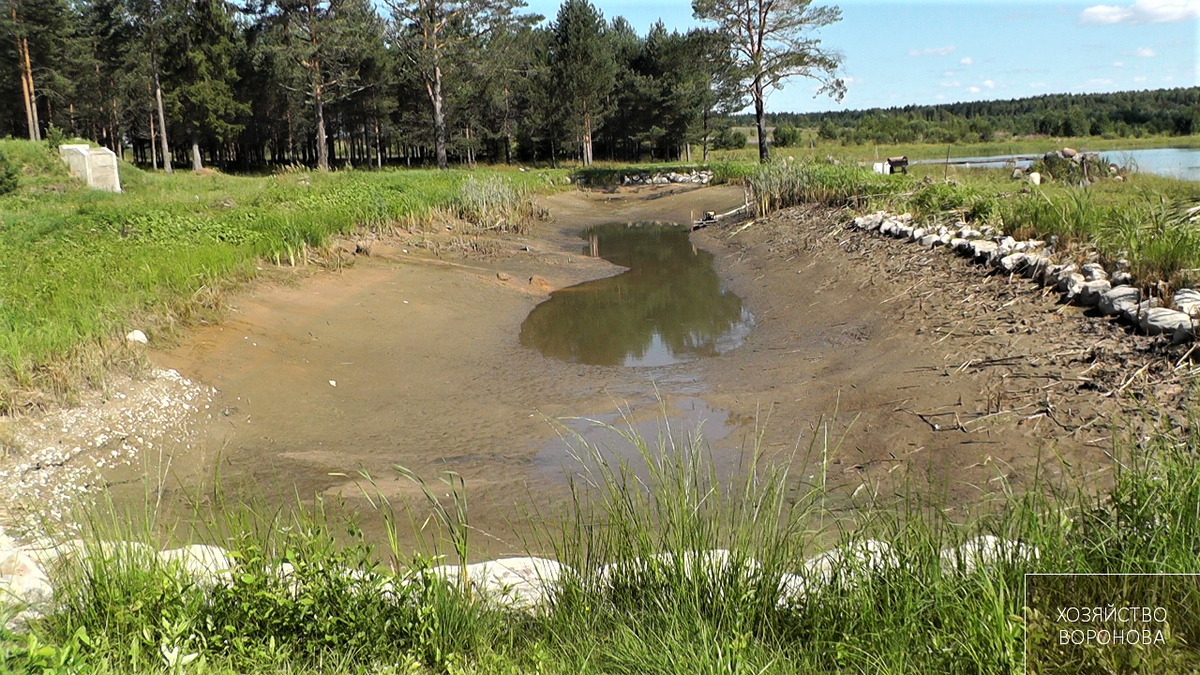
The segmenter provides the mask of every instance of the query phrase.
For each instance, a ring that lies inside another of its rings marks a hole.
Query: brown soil
[[[236,299],[224,324],[199,329],[179,347],[157,355],[158,364],[218,390],[211,410],[200,411],[202,447],[168,456],[180,486],[173,494],[203,495],[218,477],[227,488],[248,485],[276,500],[291,494],[341,496],[352,510],[370,511],[362,489],[422,507],[420,489],[393,469],[404,465],[436,486],[439,472],[456,471],[466,481],[478,555],[511,552],[543,517],[554,518],[567,494],[562,469],[572,461],[549,419],[582,416],[619,423],[618,407],[646,432],[662,407],[675,425],[704,421],[715,455],[727,465],[753,440],[757,418],[772,453],[804,452],[836,412],[828,436],[847,439],[829,463],[830,480],[859,490],[855,500],[895,486],[900,476],[933,479],[953,507],[1029,483],[1038,458],[1062,457],[1047,464],[1053,473],[1065,465],[1081,476],[1105,471],[1111,423],[1120,412],[1122,396],[1103,396],[1124,383],[1125,374],[1163,354],[1145,338],[1131,339],[1107,320],[1088,318],[1023,280],[987,275],[958,257],[844,229],[837,214],[793,210],[747,227],[717,226],[694,233],[693,242],[717,254],[718,273],[748,304],[758,323],[742,347],[712,358],[648,369],[578,365],[549,359],[518,344],[521,322],[532,308],[553,289],[620,272],[620,268],[581,254],[580,228],[591,224],[641,220],[688,221],[692,213],[727,210],[742,203],[742,189],[668,187],[561,193],[546,200],[555,220],[536,226],[530,235],[491,242],[492,256],[441,258],[399,242],[378,241],[348,269],[303,277],[296,284],[254,284]]]

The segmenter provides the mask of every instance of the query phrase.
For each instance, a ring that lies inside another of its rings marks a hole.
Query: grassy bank
[[[353,523],[333,522],[321,506],[257,510],[241,500],[214,498],[197,537],[230,549],[237,565],[226,584],[196,583],[178,567],[158,564],[135,550],[100,546],[98,541],[133,540],[152,546],[185,536],[153,518],[91,511],[90,558],[55,568],[59,608],[22,635],[0,633],[0,667],[8,672],[105,673],[754,673],[1024,673],[1024,573],[1200,572],[1200,465],[1200,435],[1190,426],[1160,431],[1140,441],[1116,434],[1113,487],[1097,497],[1082,482],[1037,487],[952,521],[938,503],[902,490],[894,498],[858,496],[826,483],[821,469],[808,478],[759,458],[754,473],[732,483],[715,477],[698,435],[651,443],[630,435],[644,461],[636,465],[608,463],[598,448],[581,448],[587,468],[575,487],[576,497],[530,545],[532,554],[549,554],[572,567],[541,612],[504,609],[464,591],[455,579],[423,574],[431,560],[395,546],[374,549]],[[1047,638],[1058,626],[1048,616],[1032,615],[1034,645],[1049,650],[1036,672],[1174,672],[1196,662],[1200,633],[1193,618],[1174,617],[1162,649],[1061,649]],[[460,494],[442,498],[434,515],[414,506],[413,523],[442,523],[444,551],[470,551],[469,513]],[[834,443],[810,446],[808,456],[819,469],[840,454]],[[704,564],[696,552],[728,549],[728,564]],[[375,501],[390,528],[407,519]],[[1010,544],[988,548],[978,543],[979,535],[996,535]],[[833,546],[844,552],[821,563],[812,556]],[[1134,603],[1140,598],[1114,591],[1104,601]]]
[[[883,208],[901,212],[910,211],[923,223],[948,223],[963,219],[978,226],[989,225],[1016,237],[1047,240],[1057,236],[1061,249],[1073,247],[1094,247],[1106,263],[1128,258],[1137,282],[1148,289],[1163,281],[1169,288],[1200,283],[1200,237],[1191,208],[1200,203],[1200,183],[1126,172],[1123,181],[1106,179],[1082,189],[1048,181],[1039,187],[1011,179],[1008,171],[919,166],[909,175],[881,176],[858,166],[799,161],[762,167],[747,180],[758,202],[760,215],[795,204],[814,203],[864,210]]]
[[[310,250],[324,246],[331,235],[359,228],[421,227],[438,210],[488,229],[513,229],[532,216],[526,196],[530,191],[549,189],[549,181],[563,173],[501,171],[418,171],[317,173],[303,169],[272,176],[230,176],[218,172],[162,174],[145,172],[125,163],[120,166],[123,194],[90,191],[68,175],[65,166],[46,145],[21,141],[1,141],[0,149],[19,169],[19,190],[0,198],[0,373],[0,413],[36,401],[45,393],[65,397],[82,380],[98,378],[114,359],[128,358],[111,344],[134,327],[153,336],[220,310],[225,288],[256,275],[260,261],[283,266],[307,264]]]

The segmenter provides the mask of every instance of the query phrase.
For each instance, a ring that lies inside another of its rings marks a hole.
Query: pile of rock
[[[57,544],[18,544],[0,529],[0,615],[7,616],[6,610],[15,610],[6,627],[16,631],[53,608],[54,591],[46,571],[62,560],[97,555],[116,558],[129,564],[167,565],[189,576],[201,589],[234,582],[236,558],[220,547],[199,545],[157,552],[142,544],[117,542],[86,546],[79,539]],[[534,613],[549,607],[556,589],[568,578],[580,579],[577,571],[553,560],[531,557],[499,559],[465,566],[448,565],[406,574],[400,577],[346,569],[346,577],[389,593],[424,576],[456,585],[462,581],[464,570],[475,597],[498,606]],[[811,595],[834,585],[842,588],[860,583],[872,574],[900,567],[899,557],[887,542],[863,539],[809,558],[801,564],[796,574],[780,574],[777,605],[784,608],[798,605]],[[705,574],[714,579],[734,572],[752,580],[761,573],[761,565],[753,559],[733,555],[725,550],[687,552],[679,562],[669,553],[602,566],[590,578],[601,587],[610,586],[614,579],[682,570],[687,575]],[[945,574],[966,573],[1003,563],[1024,564],[1038,560],[1038,549],[1016,542],[985,535],[939,552]],[[282,563],[275,571],[282,580],[296,579],[292,564]],[[296,581],[293,592],[300,590]]]
[[[707,171],[693,171],[689,173],[679,173],[673,172],[649,174],[625,175],[622,179],[622,185],[638,185],[686,183],[692,183],[706,185],[713,179],[713,172]]]
[[[911,214],[894,215],[881,211],[853,219],[853,227],[902,239],[926,248],[944,246],[991,268],[1010,274],[1019,274],[1063,294],[1065,300],[1086,307],[1094,307],[1107,316],[1117,316],[1150,335],[1168,334],[1175,343],[1192,340],[1197,332],[1196,318],[1200,316],[1200,290],[1183,289],[1176,293],[1169,308],[1161,307],[1157,299],[1143,297],[1141,290],[1133,286],[1128,261],[1119,260],[1113,270],[1106,270],[1098,261],[1079,265],[1068,262],[1057,263],[1054,248],[1039,240],[1019,241],[999,233],[989,226],[975,229],[960,221],[952,226],[940,225],[927,228],[913,224]]]

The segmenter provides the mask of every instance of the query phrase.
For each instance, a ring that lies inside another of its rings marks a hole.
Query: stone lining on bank
[[[1188,288],[1177,290],[1167,308],[1157,298],[1145,297],[1130,274],[1128,261],[1120,260],[1109,270],[1097,261],[1080,264],[1060,260],[1063,254],[1054,250],[1054,244],[1039,240],[1019,240],[997,233],[990,227],[974,228],[961,221],[951,226],[940,225],[927,228],[912,224],[912,214],[895,215],[880,211],[853,219],[851,227],[907,241],[923,248],[945,248],[980,263],[984,269],[1022,276],[1060,293],[1064,301],[1088,308],[1095,308],[1105,316],[1115,316],[1149,335],[1165,335],[1175,343],[1193,341],[1197,333],[1196,319],[1200,316],[1200,291]]]

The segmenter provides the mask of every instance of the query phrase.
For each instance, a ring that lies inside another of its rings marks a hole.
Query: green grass
[[[1196,214],[1188,211],[1200,203],[1200,183],[1126,172],[1124,181],[1104,180],[1081,189],[1050,181],[1037,187],[1010,179],[1009,171],[923,166],[914,167],[910,175],[881,176],[847,162],[839,164],[808,160],[762,166],[745,179],[758,202],[759,216],[800,203],[817,203],[834,207],[848,206],[861,211],[882,208],[911,213],[925,223],[952,223],[961,219],[979,225],[991,225],[1015,237],[1047,240],[1057,236],[1061,249],[1091,245],[1110,263],[1122,258],[1130,260],[1136,282],[1149,289],[1164,281],[1170,289],[1200,282],[1200,238]]]
[[[331,235],[363,227],[386,227],[424,222],[434,210],[445,210],[489,229],[515,229],[534,213],[525,197],[531,190],[544,189],[564,173],[500,171],[287,172],[279,175],[249,177],[180,171],[170,177],[121,164],[123,195],[87,190],[67,174],[65,165],[43,144],[21,141],[2,141],[0,148],[20,170],[20,189],[0,199],[0,383],[0,413],[20,406],[33,390],[65,395],[76,385],[78,372],[105,350],[100,346],[137,327],[152,335],[169,333],[172,326],[220,310],[222,292],[228,285],[255,276],[258,262],[305,264],[308,249],[325,245]]]
[[[893,497],[856,498],[848,488],[828,483],[824,469],[841,451],[822,426],[801,456],[770,461],[751,448],[736,476],[717,474],[699,433],[648,440],[628,433],[641,461],[617,462],[599,448],[581,445],[572,502],[530,540],[531,554],[550,554],[573,567],[545,611],[532,614],[503,609],[463,592],[459,583],[422,574],[430,559],[408,553],[395,543],[376,551],[354,523],[331,519],[321,501],[281,510],[235,498],[212,498],[192,536],[233,550],[237,566],[227,584],[204,585],[134,549],[97,544],[118,539],[159,545],[166,531],[183,538],[175,523],[155,522],[153,508],[134,516],[95,508],[86,530],[92,556],[56,569],[60,607],[23,635],[0,634],[0,666],[11,672],[42,672],[35,664],[62,660],[60,672],[133,673],[237,672],[248,673],[368,672],[459,673],[1013,673],[1024,672],[1024,573],[1200,572],[1200,432],[1191,418],[1183,428],[1162,428],[1144,438],[1114,433],[1115,479],[1099,494],[1080,481],[1054,485],[1038,480],[1026,494],[1009,492],[953,521],[942,506],[903,483]],[[1039,554],[1002,556],[996,563],[967,569],[940,553],[982,534],[1001,536]],[[848,556],[821,585],[804,560],[831,547],[860,545],[869,538],[887,543],[890,552],[873,565]],[[1132,651],[1066,651],[1038,672],[1124,672]],[[1148,664],[1196,663],[1197,621],[1173,618],[1174,640]],[[464,495],[436,502],[444,536],[467,519]],[[816,590],[781,605],[779,587],[784,574],[798,574]],[[717,548],[731,551],[726,565],[699,563],[696,554]],[[1056,627],[1050,619],[1035,617],[1039,639]],[[399,519],[377,499],[378,512],[393,529]],[[606,563],[624,563],[605,577],[598,569]],[[293,575],[283,579],[275,570],[286,561]],[[416,506],[412,518],[419,523],[427,516]],[[1112,594],[1108,602],[1137,600]]]

